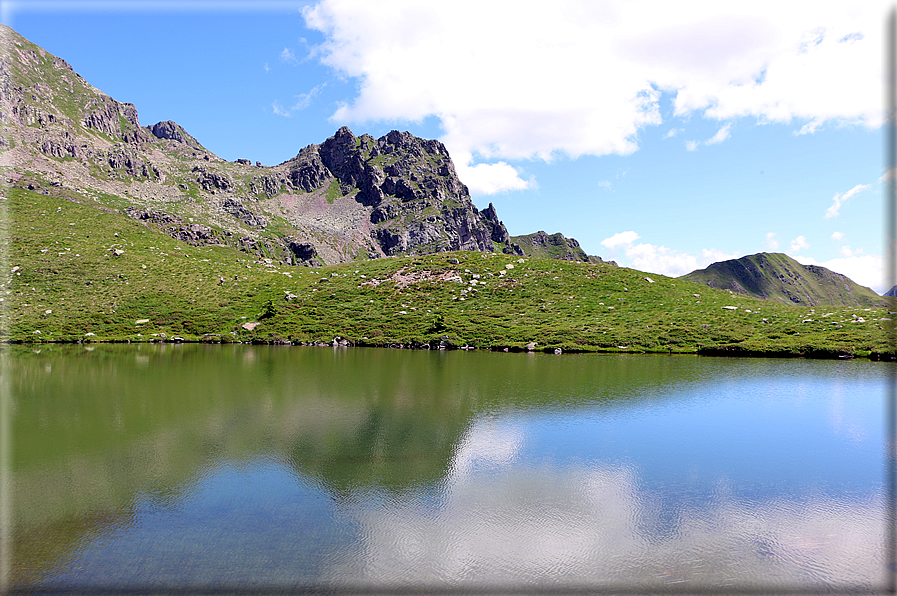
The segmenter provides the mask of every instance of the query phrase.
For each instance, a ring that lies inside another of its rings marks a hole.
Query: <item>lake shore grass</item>
[[[8,216],[0,232],[10,239],[8,269],[0,274],[3,343],[170,341],[332,344],[335,338],[351,345],[599,352],[642,352],[815,357],[867,357],[891,359],[895,356],[893,322],[897,306],[868,308],[841,306],[800,307],[771,302],[624,267],[489,253],[461,252],[373,260],[312,269],[265,261],[224,246],[190,246],[81,196],[48,196],[24,190],[7,189]]]

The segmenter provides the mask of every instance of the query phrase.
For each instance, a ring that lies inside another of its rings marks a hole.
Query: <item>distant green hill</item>
[[[564,260],[597,263],[605,263],[599,256],[588,255],[574,238],[567,238],[562,233],[548,234],[544,230],[531,234],[510,237],[511,243],[517,245],[525,256],[552,258]]]
[[[726,290],[783,303],[807,306],[830,305],[855,306],[886,306],[886,301],[872,290],[857,284],[844,275],[833,272],[824,267],[813,265],[803,265],[783,253],[759,253],[740,258],[715,263],[706,268],[689,273],[681,278],[714,288]]]

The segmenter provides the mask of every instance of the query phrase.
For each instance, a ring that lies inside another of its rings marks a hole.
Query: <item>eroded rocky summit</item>
[[[524,249],[513,242],[492,205],[481,211],[474,205],[443,144],[395,130],[378,139],[365,134],[357,137],[345,126],[321,144],[304,147],[295,157],[275,166],[254,165],[245,158],[231,163],[216,156],[175,122],[169,120],[142,127],[135,105],[117,101],[91,86],[64,61],[2,26],[0,32],[6,52],[0,59],[0,147],[7,183],[50,193],[76,193],[79,202],[122,213],[190,244],[227,244],[259,256],[293,264],[318,265],[397,255],[409,255],[460,250],[524,254]]]

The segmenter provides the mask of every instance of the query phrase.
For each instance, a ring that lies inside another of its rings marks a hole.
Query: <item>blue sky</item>
[[[303,146],[323,141],[341,126],[378,137],[395,128],[444,142],[479,208],[492,202],[512,235],[544,230],[577,238],[586,251],[649,272],[678,276],[719,260],[765,251],[785,252],[804,263],[822,264],[882,293],[883,252],[882,67],[885,4],[783,2],[719,3],[611,2],[557,0],[553,2],[380,0],[375,2],[341,0],[244,2],[72,1],[1,2],[0,19],[33,42],[68,61],[87,81],[116,99],[136,104],[142,125],[172,119],[224,159],[246,158],[273,165],[294,157]]]

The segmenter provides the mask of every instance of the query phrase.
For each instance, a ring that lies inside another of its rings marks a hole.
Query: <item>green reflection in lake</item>
[[[725,568],[735,578],[795,564],[793,559],[827,555],[803,522],[768,503],[804,501],[825,521],[840,506],[840,517],[861,516],[875,530],[879,512],[881,430],[871,404],[880,403],[886,365],[880,363],[710,359],[693,357],[517,354],[201,345],[100,345],[15,348],[8,360],[13,414],[14,580],[21,586],[117,585],[150,586],[161,577],[171,585],[242,585],[250,577],[264,585],[457,585],[472,582],[597,581],[588,571],[628,553],[628,561],[601,576],[623,585],[659,565],[655,581],[678,580],[682,572],[674,553],[692,550],[695,559],[711,560],[714,549],[750,549],[739,561],[759,560],[755,566]],[[735,519],[784,526],[789,535],[730,532]],[[779,579],[787,585],[821,578],[794,574]],[[459,544],[467,544],[465,562],[452,566]],[[875,580],[866,566],[856,582],[864,586]],[[829,585],[838,585],[838,563],[831,563]],[[700,530],[708,519],[724,530]],[[592,537],[613,535],[615,547]],[[556,560],[574,561],[570,569],[557,568]]]

